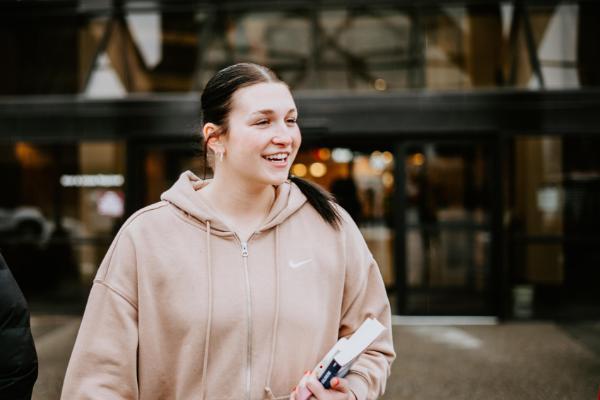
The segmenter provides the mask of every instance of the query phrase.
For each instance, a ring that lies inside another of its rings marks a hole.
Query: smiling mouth
[[[264,159],[272,163],[277,164],[283,164],[287,163],[287,162],[289,155],[288,153],[277,153],[275,154],[274,154],[263,156]]]

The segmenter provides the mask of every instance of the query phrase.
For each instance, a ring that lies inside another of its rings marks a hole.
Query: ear
[[[222,144],[218,126],[212,123],[206,123],[203,127],[203,136],[205,141],[207,141],[207,147],[211,149],[215,153],[219,152],[223,152],[223,144]]]

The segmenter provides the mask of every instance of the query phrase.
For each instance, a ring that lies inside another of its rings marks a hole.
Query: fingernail
[[[331,387],[334,388],[339,385],[339,379],[337,378],[333,378],[331,381]]]

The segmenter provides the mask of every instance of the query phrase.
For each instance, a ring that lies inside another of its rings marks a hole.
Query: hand
[[[313,394],[308,400],[356,400],[356,398],[349,388],[348,381],[345,379],[336,377],[331,380],[331,389],[325,389],[322,384],[318,381],[314,375],[311,375],[306,382],[306,386]],[[290,400],[296,400],[296,390],[290,395]]]

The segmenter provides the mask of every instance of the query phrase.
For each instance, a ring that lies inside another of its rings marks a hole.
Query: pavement
[[[512,322],[489,325],[466,325],[450,324],[440,325],[430,321],[426,324],[404,321],[394,326],[393,331],[397,359],[393,365],[383,400],[436,399],[503,399],[586,400],[599,398],[600,380],[600,321],[594,321],[563,324],[548,321]],[[80,322],[80,317],[61,315],[34,315],[32,317],[32,329],[39,357],[39,375],[33,394],[33,400],[58,400],[65,371]]]

